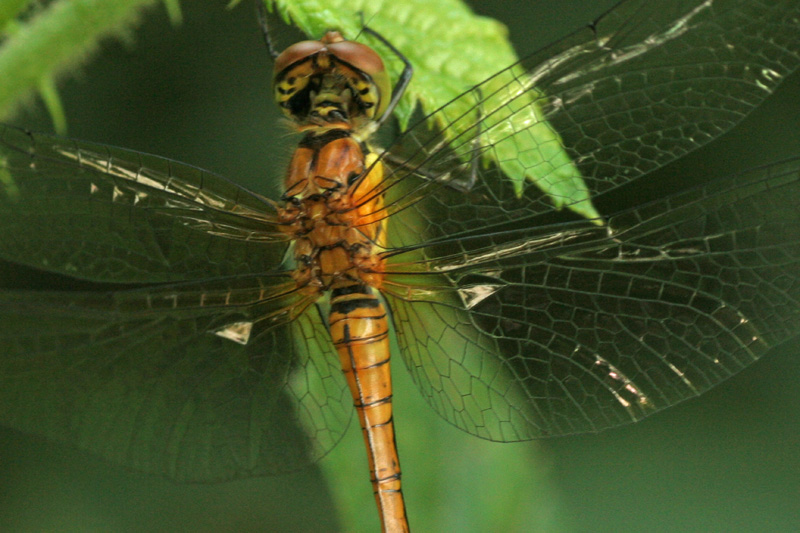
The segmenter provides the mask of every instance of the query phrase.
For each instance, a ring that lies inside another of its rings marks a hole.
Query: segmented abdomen
[[[407,529],[401,486],[401,474],[395,440],[392,410],[392,391],[387,312],[381,300],[366,284],[357,283],[332,290],[329,323],[332,339],[339,355],[342,368],[350,389],[359,418],[368,452],[371,477],[376,500],[382,512],[382,519],[385,531],[402,531]]]

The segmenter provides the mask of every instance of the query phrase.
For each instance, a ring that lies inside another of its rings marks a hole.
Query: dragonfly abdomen
[[[368,453],[371,480],[377,504],[381,512],[384,531],[408,531],[401,485],[401,473],[395,439],[392,409],[392,390],[387,313],[383,303],[365,283],[355,283],[348,286],[336,288],[331,293],[331,308],[329,316],[330,333],[352,396],[358,415]]]

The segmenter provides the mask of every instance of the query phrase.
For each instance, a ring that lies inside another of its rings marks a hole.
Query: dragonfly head
[[[338,31],[329,31],[318,41],[302,41],[291,46],[281,53],[275,61],[274,90],[275,100],[289,119],[296,124],[300,131],[316,130],[322,132],[332,129],[359,130],[382,115],[391,99],[391,85],[382,60],[376,52],[364,44],[345,40]]]

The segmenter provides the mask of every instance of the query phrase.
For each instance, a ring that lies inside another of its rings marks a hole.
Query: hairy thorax
[[[285,206],[278,212],[283,231],[294,239],[294,259],[296,264],[293,275],[299,287],[310,293],[360,283],[379,288],[381,283],[382,260],[376,253],[381,243],[384,229],[382,222],[383,196],[376,192],[383,174],[381,164],[374,164],[367,176],[361,176],[375,158],[345,130],[332,130],[319,135],[307,135],[294,153],[286,178]]]

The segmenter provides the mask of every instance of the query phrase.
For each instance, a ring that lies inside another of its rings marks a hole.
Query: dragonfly
[[[388,316],[389,337],[428,403],[448,421],[470,433],[490,440],[511,441],[599,430],[631,422],[709,389],[800,331],[798,275],[800,224],[795,207],[800,194],[797,159],[781,162],[586,220],[559,211],[537,183],[512,184],[498,163],[484,162],[484,154],[502,151],[494,132],[514,141],[530,130],[506,131],[522,97],[509,96],[494,104],[487,82],[431,115],[446,118],[435,131],[421,121],[344,182],[359,195],[347,214],[366,206],[370,220],[354,222],[358,247],[370,252],[357,270],[366,292]],[[293,470],[320,457],[338,442],[352,414],[352,401],[332,338],[330,318],[337,306],[334,282],[303,274],[304,257],[290,228],[298,194],[270,200],[195,167],[136,152],[5,128],[0,137],[0,168],[4,173],[0,217],[4,233],[0,254],[6,261],[69,278],[71,290],[2,290],[0,335],[7,354],[0,366],[4,424],[78,445],[124,465],[184,481],[211,481]],[[529,78],[512,77],[516,94],[529,95],[582,176],[596,205],[634,180],[723,133],[759,104],[798,63],[798,2],[689,2],[653,27],[641,27],[656,9],[628,0],[584,30],[522,61]],[[466,101],[474,111],[464,118],[451,112]],[[385,525],[387,530],[407,528],[404,515]],[[446,132],[472,120],[454,140]],[[383,165],[383,178],[371,181],[375,165]]]

